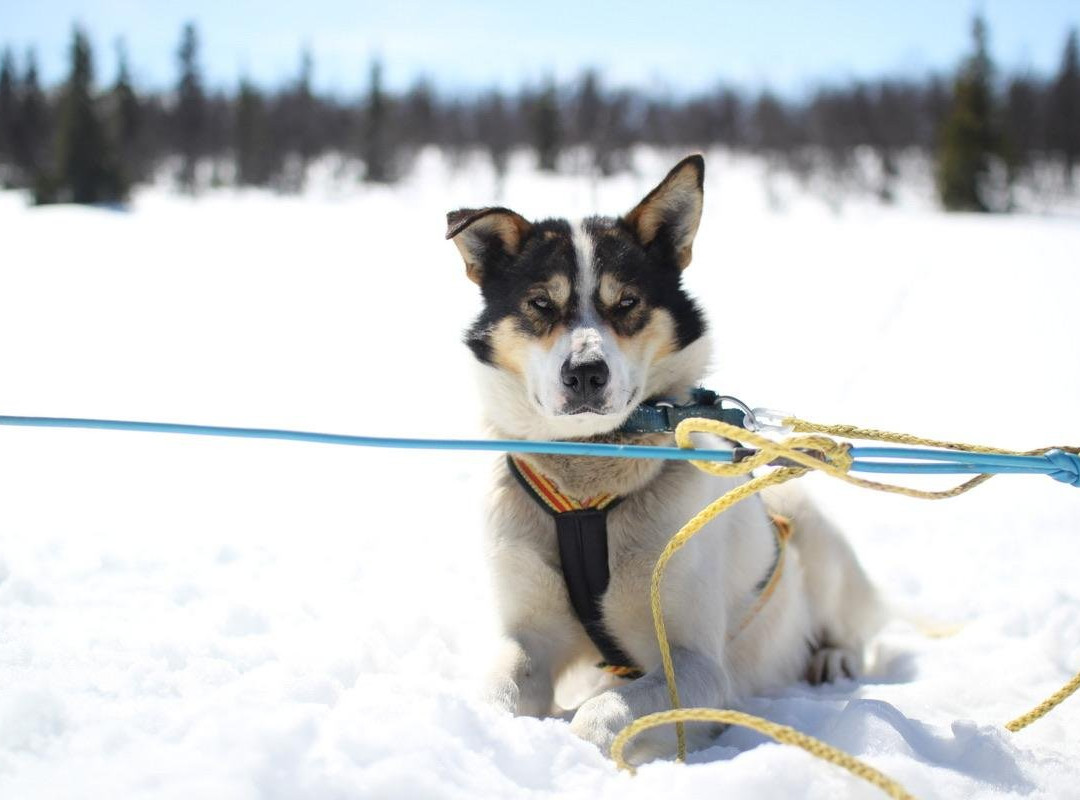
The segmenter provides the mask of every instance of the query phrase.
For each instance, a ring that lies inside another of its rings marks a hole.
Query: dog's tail
[[[896,604],[889,604],[888,613],[889,619],[898,620],[908,623],[926,638],[939,639],[947,638],[957,635],[965,626],[964,622],[952,622],[935,619],[929,616],[905,609]]]

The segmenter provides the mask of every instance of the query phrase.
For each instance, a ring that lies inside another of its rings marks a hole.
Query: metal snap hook
[[[742,411],[744,415],[744,427],[751,432],[758,432],[760,429],[755,411],[742,401],[734,396],[724,395],[719,395],[716,400],[715,405],[723,406],[725,401]]]
[[[753,413],[754,421],[757,426],[756,431],[761,432],[768,431],[778,433],[783,435],[790,434],[793,430],[792,426],[784,424],[784,420],[791,415],[784,412],[767,408],[754,408]]]

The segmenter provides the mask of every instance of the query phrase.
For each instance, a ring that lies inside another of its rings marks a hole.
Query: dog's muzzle
[[[609,367],[604,359],[596,359],[575,363],[571,356],[562,364],[560,372],[562,382],[565,388],[566,401],[563,413],[572,414],[592,411],[602,414],[605,404],[604,400],[610,375]]]

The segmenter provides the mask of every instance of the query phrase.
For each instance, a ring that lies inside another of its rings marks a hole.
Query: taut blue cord
[[[692,449],[580,442],[436,439],[361,436],[301,431],[118,420],[0,415],[0,425],[46,428],[90,429],[293,441],[351,446],[406,449],[504,452],[674,460],[695,460],[731,462],[733,450]],[[937,474],[1047,474],[1059,481],[1080,487],[1080,456],[1057,449],[1044,455],[1004,455],[946,450],[883,447],[853,447],[850,452],[854,460],[850,470],[877,473]]]

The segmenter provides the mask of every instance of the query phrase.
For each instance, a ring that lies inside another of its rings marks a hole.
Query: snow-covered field
[[[481,559],[480,526],[490,455],[373,451],[287,443],[0,428],[0,798],[682,798],[880,797],[879,791],[801,752],[734,728],[686,765],[654,762],[630,778],[570,734],[566,723],[502,717],[473,699],[492,641],[490,598]],[[133,418],[393,435],[478,436],[469,355],[458,339],[479,302],[453,247],[442,239],[445,210],[495,200],[494,182],[482,164],[451,172],[429,153],[407,184],[392,190],[312,191],[302,200],[221,191],[192,202],[155,190],[137,197],[132,214],[66,207],[26,209],[18,197],[0,194],[0,413]],[[708,161],[706,215],[686,281],[711,314],[718,358],[708,386],[818,421],[855,423],[1012,447],[1080,443],[1080,222],[1076,218],[948,216],[907,203],[900,210],[848,203],[839,215],[789,186],[783,213],[770,212],[756,162],[716,156]],[[903,620],[889,625],[875,644],[877,667],[860,682],[820,688],[799,685],[746,703],[747,710],[796,727],[863,757],[921,797],[1080,797],[1080,697],[1016,736],[1001,725],[1054,690],[1080,667],[1080,492],[1044,477],[1001,477],[961,499],[934,503],[869,493],[812,476],[804,480],[845,527],[870,572],[905,614],[961,625],[955,636],[931,640]],[[499,200],[529,216],[625,211],[681,154],[645,154],[636,175],[600,183],[513,171]]]

